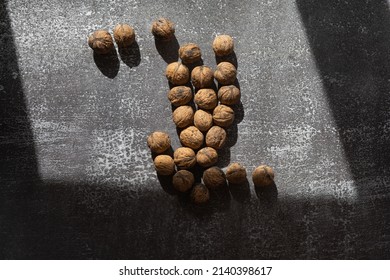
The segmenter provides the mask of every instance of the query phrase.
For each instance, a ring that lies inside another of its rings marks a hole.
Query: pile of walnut
[[[225,174],[223,170],[216,166],[218,159],[218,150],[223,147],[227,139],[226,129],[233,124],[235,113],[231,106],[240,103],[240,89],[235,85],[237,72],[236,68],[232,63],[224,61],[224,57],[231,55],[234,49],[233,39],[228,35],[220,35],[215,38],[212,47],[220,62],[215,71],[204,65],[197,66],[190,70],[195,64],[201,64],[202,53],[198,45],[192,43],[181,46],[179,50],[179,55],[181,62],[170,63],[166,68],[165,75],[172,87],[168,94],[168,99],[174,107],[172,119],[175,124],[181,131],[179,136],[182,147],[177,148],[173,154],[173,158],[165,152],[171,148],[171,141],[169,136],[166,132],[157,131],[150,134],[147,140],[148,146],[155,155],[154,164],[156,172],[163,176],[172,176],[172,185],[177,191],[189,193],[193,202],[197,204],[202,204],[208,202],[210,197],[209,190],[227,187],[227,181],[232,185],[244,185],[247,181],[247,173],[245,167],[238,163],[232,163],[228,166]],[[274,185],[274,173],[271,167],[262,164],[253,171],[252,176],[255,187],[266,188]],[[174,25],[168,19],[160,19],[152,24],[152,32],[157,40],[168,41],[174,38]],[[194,175],[192,171],[196,164],[205,169],[202,178],[203,183],[195,183]],[[218,83],[218,91],[213,90],[214,78]],[[190,104],[193,101],[197,106],[196,112]],[[194,97],[192,86],[196,92]]]

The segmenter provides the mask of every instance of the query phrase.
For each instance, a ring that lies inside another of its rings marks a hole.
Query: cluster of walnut
[[[193,202],[197,204],[207,203],[210,196],[209,191],[227,186],[227,182],[237,185],[245,183],[247,179],[246,169],[240,163],[233,163],[228,166],[226,173],[216,165],[218,161],[218,150],[224,147],[227,140],[227,129],[233,124],[235,116],[233,105],[239,104],[241,96],[240,90],[236,85],[237,68],[231,63],[223,60],[219,63],[214,71],[202,63],[202,52],[198,45],[190,43],[181,46],[178,52],[181,61],[171,63],[166,67],[165,75],[171,86],[167,96],[174,108],[172,116],[172,120],[180,131],[179,136],[182,146],[175,150],[172,157],[165,153],[171,146],[170,136],[166,133],[157,131],[150,134],[147,141],[149,147],[153,153],[158,154],[154,160],[155,169],[159,175],[172,176],[172,185],[178,192],[189,192]],[[160,19],[152,24],[152,32],[156,39],[163,41],[168,41],[174,38],[175,29],[173,23],[167,19]],[[215,38],[212,47],[216,56],[222,58],[233,53],[234,49],[234,43],[232,37],[228,35],[220,35]],[[266,166],[259,166],[254,171],[252,175],[255,186],[264,187],[272,185],[274,177],[273,169]],[[202,177],[203,183],[195,183],[195,178],[192,171],[196,164],[205,169]],[[216,80],[218,84],[218,91],[214,90]]]

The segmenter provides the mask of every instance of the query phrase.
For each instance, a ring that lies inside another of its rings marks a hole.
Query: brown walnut
[[[195,112],[194,117],[194,124],[200,131],[204,132],[208,131],[213,124],[213,121],[212,114],[208,112],[201,109],[199,109]]]
[[[193,96],[191,88],[186,86],[175,86],[177,87],[173,87],[168,93],[168,98],[172,105],[176,106],[180,106],[184,105],[188,103],[192,100]]]
[[[168,155],[158,155],[154,160],[154,164],[156,172],[160,175],[166,176],[171,175],[175,172],[175,164],[173,158]]]
[[[210,197],[209,191],[207,187],[203,184],[196,184],[193,188],[191,192],[191,200],[196,204],[203,204],[208,202]]]
[[[186,170],[180,170],[173,176],[172,183],[174,188],[180,192],[186,192],[191,189],[195,181],[194,174]]]
[[[212,69],[209,67],[202,65],[203,66],[198,66],[193,69],[191,73],[191,79],[192,83],[195,88],[204,88],[211,87],[214,81],[214,77]]]
[[[246,170],[240,163],[231,163],[227,168],[226,172],[226,176],[229,183],[234,184],[241,184],[245,183],[247,179],[247,175]]]
[[[180,140],[184,147],[185,146],[191,148],[195,150],[199,149],[202,145],[204,140],[204,137],[202,133],[199,129],[194,126],[189,126],[189,127],[185,129],[181,132],[179,136]]]
[[[210,189],[217,189],[222,188],[226,186],[226,177],[222,169],[216,166],[213,166],[204,171],[203,176],[203,181],[206,187]]]
[[[128,47],[134,43],[135,41],[135,34],[134,29],[130,26],[126,24],[120,24],[116,25],[113,31],[114,35],[114,38],[116,42],[119,47]]]
[[[218,103],[218,99],[217,95],[213,89],[208,89],[204,88],[206,89],[201,89],[195,94],[194,101],[198,106],[199,108],[207,110],[211,110],[215,108],[216,107]]]
[[[228,35],[218,35],[214,40],[212,46],[214,51],[217,56],[226,56],[230,54],[234,51],[234,43],[232,37]]]
[[[224,145],[225,144],[227,139],[227,135],[226,130],[219,126],[212,126],[208,131],[205,136],[206,146],[211,147],[215,149],[221,149]]]
[[[193,124],[194,116],[194,112],[191,106],[185,105],[184,105],[176,108],[173,112],[172,117],[173,121],[177,127],[182,128],[189,126]]]
[[[88,41],[89,46],[98,54],[107,54],[111,52],[114,48],[114,45],[113,40],[109,32],[105,30],[97,30],[89,36]]]
[[[174,162],[179,169],[189,169],[196,165],[196,157],[195,153],[191,148],[185,147],[181,147],[177,149],[176,149],[174,153]]]
[[[196,62],[200,60],[201,58],[201,51],[198,45],[197,45],[193,43],[189,43],[180,47],[178,53],[179,51],[179,56],[183,63],[187,64],[191,64]]]
[[[169,82],[170,82],[174,85],[182,85],[186,84],[189,80],[190,76],[189,69],[183,64],[179,62],[174,62],[169,64],[166,68],[166,70],[165,74]]]
[[[151,31],[155,38],[164,41],[168,41],[172,39],[173,39],[175,31],[174,24],[169,19],[163,18],[161,18],[154,22],[153,22]]]
[[[237,71],[235,66],[229,62],[222,62],[217,65],[217,68],[214,73],[214,77],[218,82],[218,83],[222,85],[226,85],[233,84],[234,83],[236,79]]]
[[[232,105],[237,104],[240,102],[240,98],[241,96],[240,91],[236,86],[232,85],[227,85],[229,86],[222,86],[218,91],[218,98],[221,104],[228,105]]]
[[[274,172],[272,168],[266,165],[260,165],[253,171],[252,175],[252,179],[256,187],[265,187],[272,186],[274,183]]]
[[[199,150],[196,155],[196,159],[198,164],[203,167],[208,167],[212,166],[216,164],[218,160],[218,155],[217,151],[213,148],[209,147],[206,147]]]
[[[171,141],[169,136],[167,133],[160,131],[155,131],[148,136],[147,140],[147,144],[151,151],[155,153],[161,153],[167,150],[171,145]]]
[[[233,109],[225,105],[219,105],[214,109],[213,114],[213,120],[216,125],[220,126],[225,128],[230,126],[233,123],[234,119],[234,113]]]

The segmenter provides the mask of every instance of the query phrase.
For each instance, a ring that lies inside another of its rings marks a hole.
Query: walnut
[[[213,70],[209,67],[205,66],[201,65],[203,66],[198,66],[193,69],[191,73],[191,79],[192,83],[195,88],[204,88],[211,87],[214,81]]]
[[[186,192],[191,189],[195,181],[194,174],[186,170],[180,170],[173,176],[172,183],[174,188],[180,192]]]
[[[218,91],[218,98],[221,104],[228,105],[232,105],[237,104],[240,102],[240,98],[241,96],[240,91],[236,86],[232,85],[227,85],[229,86],[222,86]]]
[[[226,177],[222,169],[216,166],[213,166],[204,171],[203,176],[203,181],[206,187],[210,189],[215,189],[222,188],[226,186]]]
[[[172,105],[176,106],[180,106],[184,105],[188,103],[192,100],[193,96],[191,88],[186,86],[175,86],[177,87],[173,87],[168,93],[168,98]]]
[[[195,94],[194,101],[198,106],[198,107],[202,109],[209,110],[213,109],[217,106],[218,102],[218,100],[217,95],[213,89],[201,89]]]
[[[274,172],[272,168],[266,165],[260,165],[253,171],[252,175],[252,179],[256,187],[265,187],[272,186],[274,183]]]
[[[185,146],[191,148],[195,150],[200,148],[202,146],[204,139],[204,137],[202,133],[199,129],[194,126],[190,126],[182,131],[181,132],[179,136],[180,140],[184,147]]]
[[[184,45],[179,48],[179,56],[183,63],[187,64],[191,64],[199,61],[200,59],[201,61],[201,51],[197,44],[191,43]]]
[[[216,164],[218,160],[218,155],[217,151],[213,148],[209,147],[206,147],[199,150],[196,155],[196,159],[198,164],[203,167],[208,167],[212,166]]]
[[[227,85],[232,84],[235,82],[237,73],[236,67],[232,64],[228,62],[222,62],[217,65],[217,69],[214,73],[214,77],[218,82],[219,84],[223,85]]]
[[[105,30],[98,30],[89,36],[88,41],[89,46],[98,54],[107,54],[111,52],[114,48],[114,45],[113,40],[109,32]]]
[[[166,41],[168,41],[174,38],[175,29],[174,26],[173,22],[165,18],[161,18],[154,22],[153,22],[151,31],[155,38],[159,40]]]
[[[221,127],[217,126],[212,126],[206,134],[205,140],[206,142],[206,146],[211,147],[215,149],[221,149],[224,145],[227,139],[227,134],[225,130]]]
[[[130,26],[126,24],[120,24],[116,25],[113,31],[114,35],[114,38],[119,48],[120,47],[128,47],[134,43],[135,41],[135,34],[134,29]]]
[[[196,111],[194,115],[194,124],[200,131],[204,132],[208,131],[213,124],[213,121],[212,114],[208,112],[201,109],[200,109]]]
[[[170,82],[174,85],[183,85],[190,81],[189,80],[190,75],[189,70],[185,65],[179,62],[173,62],[168,65],[165,73],[168,80]]]
[[[155,153],[161,153],[167,150],[171,145],[171,141],[169,136],[167,133],[160,131],[155,131],[148,136],[147,140],[147,144],[151,151]]]
[[[196,165],[196,157],[195,153],[191,148],[185,147],[181,147],[177,149],[176,149],[174,153],[174,162],[179,169],[189,169]]]
[[[214,109],[213,114],[213,120],[216,125],[220,126],[225,128],[230,126],[233,123],[234,119],[234,113],[233,109],[225,105],[219,105]]]
[[[241,184],[245,183],[247,179],[247,175],[246,170],[241,164],[237,163],[231,163],[227,168],[226,172],[226,176],[229,183],[234,184]]]
[[[171,175],[175,172],[175,165],[174,161],[171,156],[167,155],[158,155],[154,160],[154,164],[156,172],[160,175],[166,176]]]
[[[228,35],[218,35],[214,40],[212,46],[216,56],[226,56],[230,54],[234,51],[234,43],[232,37]]]
[[[209,191],[207,187],[203,184],[196,184],[193,188],[191,192],[191,200],[196,204],[203,204],[208,202],[210,197]]]
[[[182,128],[186,127],[193,124],[194,116],[194,112],[191,106],[185,105],[184,106],[180,106],[178,107],[174,110],[172,115],[173,121],[176,125],[177,127]]]

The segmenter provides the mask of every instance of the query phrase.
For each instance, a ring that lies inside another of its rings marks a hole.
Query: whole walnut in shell
[[[195,94],[194,101],[198,106],[200,108],[205,110],[209,110],[213,109],[217,106],[218,102],[218,98],[217,95],[213,89],[201,89]]]
[[[188,103],[192,100],[193,96],[191,88],[186,86],[175,86],[177,87],[173,87],[168,93],[168,98],[172,105],[176,106],[180,106],[184,105]]]
[[[169,82],[173,84],[174,85],[183,85],[189,82],[190,75],[188,67],[183,64],[179,62],[174,62],[167,65],[165,74]]]
[[[184,146],[191,148],[195,150],[199,149],[202,145],[204,140],[204,137],[202,133],[199,129],[194,126],[189,126],[189,127],[185,129],[180,133],[179,137],[182,144]]]
[[[227,85],[229,86],[222,86],[218,91],[218,98],[221,104],[228,105],[232,105],[237,104],[240,102],[240,98],[241,96],[240,91],[236,86],[232,85]]]
[[[116,42],[119,47],[128,47],[134,43],[135,41],[135,34],[134,29],[130,26],[126,24],[120,24],[116,25],[113,31],[114,35],[114,38]]]
[[[202,66],[198,66],[193,69],[191,73],[191,79],[192,83],[195,88],[204,88],[211,87],[214,81],[214,74],[211,68],[203,65]]]
[[[179,56],[183,63],[187,64],[191,64],[201,60],[201,51],[198,45],[197,45],[193,43],[189,43],[184,45],[179,48]]]
[[[209,191],[207,187],[203,184],[196,184],[193,188],[191,192],[191,200],[196,204],[203,204],[208,202],[210,197]]]
[[[227,168],[226,172],[226,176],[229,183],[232,184],[241,184],[245,183],[247,179],[247,175],[246,170],[240,163],[231,163]]]
[[[222,62],[217,65],[217,68],[214,73],[214,77],[218,82],[218,83],[222,85],[226,85],[233,84],[234,83],[236,79],[237,71],[235,66],[229,62]]]
[[[174,151],[174,162],[179,169],[189,169],[196,165],[196,157],[195,153],[191,148],[185,147],[180,147]]]
[[[185,105],[184,106],[180,106],[176,108],[173,112],[172,117],[173,121],[177,127],[182,128],[189,126],[193,124],[194,116],[194,112],[191,106]]]
[[[147,144],[151,151],[155,153],[161,153],[167,150],[171,145],[171,141],[169,136],[167,133],[160,131],[155,131],[148,136],[147,140]]]
[[[233,123],[234,119],[234,113],[233,109],[225,105],[219,105],[214,109],[213,114],[213,120],[216,125],[220,126],[225,128],[230,126]]]
[[[196,159],[198,164],[203,167],[208,167],[212,166],[216,164],[218,160],[218,155],[217,151],[213,148],[209,147],[206,147],[199,150],[196,155]]]
[[[210,189],[217,189],[222,188],[226,186],[226,177],[222,169],[216,166],[214,166],[205,170],[203,174],[203,181],[206,187]]]
[[[89,36],[88,41],[89,46],[98,54],[107,54],[111,52],[114,48],[114,45],[113,40],[109,32],[105,30],[97,30]]]
[[[234,51],[234,43],[232,37],[228,35],[218,35],[214,40],[212,46],[214,51],[217,56],[226,56],[230,54]]]
[[[166,41],[168,41],[174,38],[175,29],[174,26],[173,21],[172,23],[169,19],[163,18],[161,18],[154,22],[153,22],[151,31],[155,38],[159,40]]]
[[[184,170],[180,170],[173,176],[172,181],[173,187],[180,192],[186,192],[191,189],[195,181],[194,175],[190,171]]]
[[[273,169],[269,166],[265,165],[260,165],[253,171],[252,175],[252,179],[256,187],[268,187],[273,185],[274,183],[274,173]]]
[[[201,109],[199,109],[195,112],[194,117],[194,124],[200,131],[204,132],[208,131],[213,124],[213,121],[212,114],[208,112]]]
[[[221,149],[224,145],[225,144],[227,139],[227,135],[226,130],[219,126],[212,126],[208,131],[205,136],[206,146],[211,147],[215,149]]]
[[[173,158],[168,155],[158,155],[154,160],[154,164],[156,172],[160,175],[166,176],[171,175],[175,173],[175,164]]]

